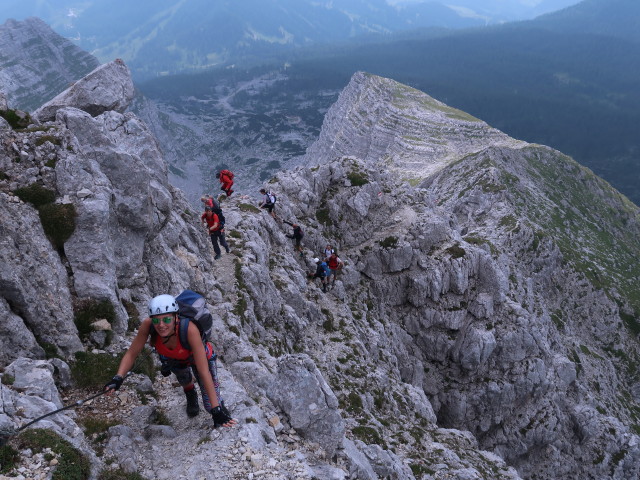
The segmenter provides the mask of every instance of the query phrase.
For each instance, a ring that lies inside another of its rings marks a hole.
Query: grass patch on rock
[[[31,429],[25,431],[18,436],[17,441],[19,449],[30,449],[37,453],[41,453],[44,449],[49,448],[57,454],[58,464],[53,472],[51,480],[86,480],[90,474],[90,462],[83,454],[67,441],[52,431],[43,429]]]
[[[239,209],[244,212],[259,213],[260,209],[257,207],[251,204],[247,203],[240,203],[238,206]]]
[[[100,387],[116,374],[120,361],[120,356],[116,357],[106,354],[96,354],[88,352],[75,352],[75,359],[70,365],[72,376],[77,386],[85,388]]]
[[[54,202],[56,197],[55,192],[39,184],[35,183],[28,186],[16,189],[13,193],[23,201],[31,204],[35,207],[40,207]]]
[[[75,230],[76,224],[75,219],[77,215],[74,204],[56,204],[53,203],[44,205],[39,208],[40,219],[44,230],[51,240],[54,245],[58,248],[62,248],[64,244],[71,236]]]
[[[104,300],[100,301],[92,299],[88,299],[81,302],[77,305],[74,321],[80,336],[85,337],[89,335],[93,330],[91,324],[97,320],[102,319],[107,320],[111,325],[115,320],[115,310],[113,304],[108,300]]]

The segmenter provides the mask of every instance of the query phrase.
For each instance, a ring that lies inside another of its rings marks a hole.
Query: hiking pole
[[[43,415],[33,420],[17,429],[10,427],[4,430],[0,430],[0,447],[6,445],[10,437],[17,435],[18,433],[35,423],[43,419],[61,412],[70,409],[82,406],[85,403],[109,392],[111,390],[103,390],[98,393],[82,400],[79,400],[71,404]],[[137,366],[138,361],[148,357],[151,351],[147,351],[143,357],[138,359],[130,371],[124,375],[123,380],[129,376]],[[1,381],[0,385],[2,385]]]

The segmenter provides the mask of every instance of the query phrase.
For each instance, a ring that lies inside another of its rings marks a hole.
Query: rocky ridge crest
[[[23,21],[8,20],[0,26],[0,90],[9,96],[11,108],[32,111],[54,96],[64,90],[71,84],[97,67],[99,63],[97,59],[68,40],[55,33],[46,23],[34,16]]]
[[[233,253],[214,264],[204,234],[195,228],[199,218],[177,190],[168,185],[166,168],[153,138],[136,116],[109,111],[95,117],[72,107],[61,108],[44,131],[3,132],[3,195],[35,226],[39,221],[37,211],[12,195],[16,188],[38,182],[56,191],[59,203],[70,202],[78,213],[76,230],[60,251],[46,244],[44,231],[36,233],[50,258],[39,268],[68,272],[61,304],[88,297],[108,300],[116,307],[115,342],[97,347],[114,354],[126,344],[127,304],[142,314],[147,297],[190,287],[206,293],[216,315],[214,338],[222,357],[223,394],[241,426],[228,432],[212,431],[206,417],[187,420],[169,379],[133,378],[118,400],[124,413],[109,430],[105,453],[127,471],[137,471],[149,478],[173,478],[184,473],[225,478],[521,478],[499,455],[529,478],[630,478],[638,474],[637,379],[630,368],[638,359],[637,340],[629,330],[635,306],[617,282],[601,286],[569,256],[558,234],[565,225],[584,234],[585,245],[595,245],[583,227],[592,223],[572,197],[597,187],[603,192],[591,201],[590,213],[605,221],[607,212],[634,233],[639,213],[601,181],[549,148],[521,143],[390,80],[358,73],[327,116],[322,135],[299,169],[279,174],[271,186],[278,192],[278,215],[305,226],[305,246],[312,257],[328,242],[336,244],[347,267],[327,295],[305,278],[313,263],[295,254],[284,226],[251,205],[251,199],[234,197],[223,204]],[[27,279],[0,288],[15,322],[34,333],[31,350],[10,339],[2,350],[42,359],[39,319],[20,306],[30,291],[11,296]],[[15,425],[21,407],[24,421],[57,404],[49,394],[3,386],[2,426]],[[521,202],[561,180],[576,194],[546,200],[550,212],[574,212],[555,229],[543,229],[544,209]],[[103,466],[79,427],[67,415],[48,424],[92,457],[95,470]],[[58,353],[65,356],[83,346],[65,312],[55,313],[68,330],[69,346],[52,337]],[[638,252],[638,246],[618,229],[606,226],[607,240],[617,251]],[[5,358],[8,371],[56,370],[33,360]],[[156,391],[146,410],[137,410],[136,388]],[[161,428],[150,419],[161,407],[171,414],[172,425]],[[8,250],[3,263],[16,270],[27,259]],[[14,216],[6,216],[1,228],[15,236],[20,229]],[[194,445],[193,456],[175,455],[175,443]],[[467,147],[457,131],[478,132]],[[542,175],[551,164],[558,167],[551,180]],[[389,117],[395,117],[396,134],[387,126]],[[21,278],[13,269],[1,279]],[[420,144],[421,154],[412,153],[412,143]],[[221,452],[212,463],[209,448]],[[56,298],[45,283],[47,299]],[[333,147],[333,157],[319,156]],[[623,263],[626,254],[610,260]]]

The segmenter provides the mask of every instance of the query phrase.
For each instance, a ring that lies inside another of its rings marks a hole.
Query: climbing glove
[[[213,419],[215,428],[222,426],[232,420],[232,418],[229,413],[227,409],[223,406],[217,406],[211,410],[211,414]]]
[[[104,389],[107,390],[115,390],[117,391],[121,386],[124,380],[122,376],[119,375],[115,375],[110,381],[106,383]]]

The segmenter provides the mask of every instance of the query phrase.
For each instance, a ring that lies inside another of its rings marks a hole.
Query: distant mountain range
[[[210,173],[216,165],[240,159],[251,161],[252,175],[265,178],[305,150],[319,130],[325,111],[354,72],[360,70],[399,80],[484,120],[514,137],[560,149],[605,178],[635,202],[640,205],[640,138],[637,133],[640,125],[640,51],[635,40],[638,33],[634,29],[614,28],[623,17],[627,26],[640,22],[638,7],[633,0],[592,0],[532,21],[448,34],[433,38],[418,33],[404,34],[405,38],[374,45],[346,46],[340,49],[320,48],[300,52],[287,68],[215,71],[198,75],[161,78],[139,85],[158,104],[156,113],[168,120],[177,111],[183,116],[179,126],[155,121],[164,131],[157,136],[165,139],[171,162],[178,167],[198,157],[208,183]],[[580,33],[568,33],[578,24],[583,25]],[[601,32],[614,30],[616,35],[606,36]],[[233,112],[220,106],[231,103]]]
[[[385,0],[338,0],[321,2],[310,0],[243,0],[239,1],[207,0],[137,0],[133,2],[119,2],[116,9],[110,0],[75,1],[71,0],[42,0],[10,1],[4,0],[2,15],[19,19],[34,15],[43,19],[62,35],[71,38],[80,46],[105,62],[119,57],[125,60],[137,79],[187,71],[196,71],[218,65],[242,62],[261,63],[277,54],[302,46],[332,43],[349,39],[385,35],[395,32],[428,27],[453,29],[499,23],[515,19],[530,18],[539,13],[573,4],[578,0],[547,0],[532,6],[531,2],[507,2],[495,0],[482,2],[482,7],[469,0],[454,2],[422,1],[402,2],[395,5]]]

